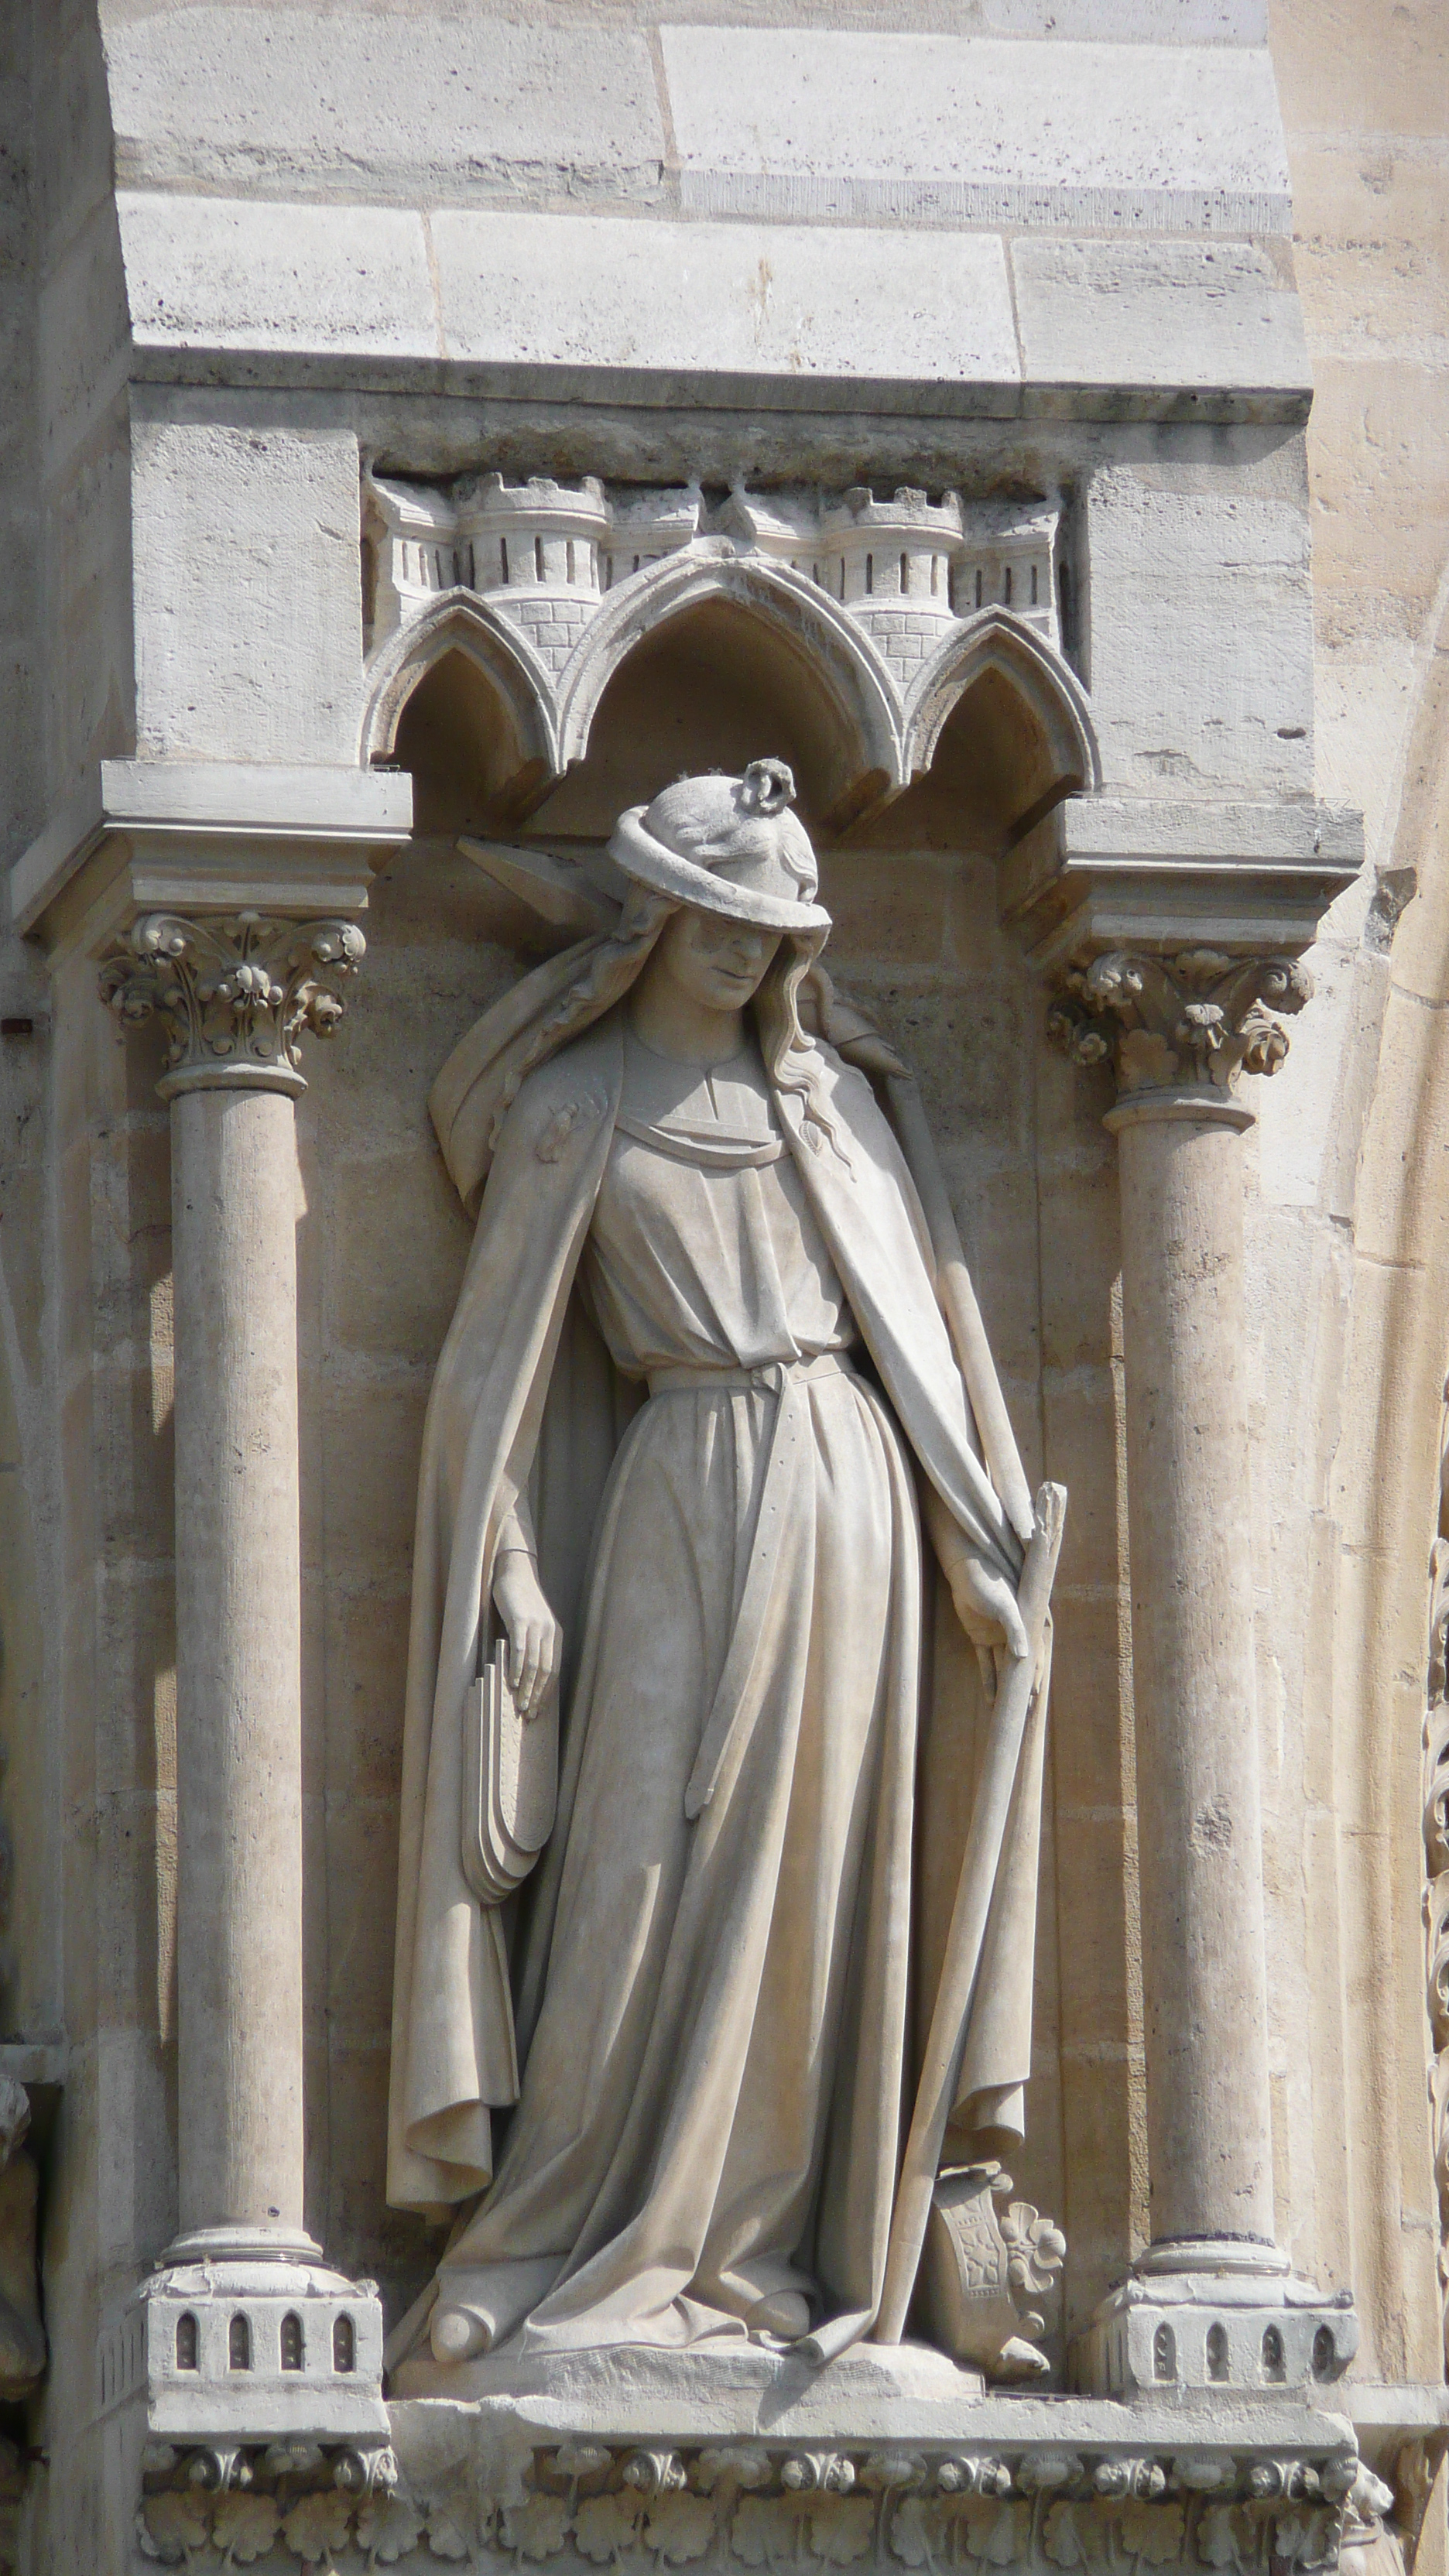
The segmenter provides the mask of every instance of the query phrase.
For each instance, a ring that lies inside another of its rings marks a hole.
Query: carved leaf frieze
[[[679,2450],[568,2442],[534,2452],[519,2489],[492,2485],[480,2464],[394,2477],[395,2462],[358,2493],[338,2458],[314,2446],[272,2447],[229,2457],[223,2486],[211,2483],[211,2453],[151,2453],[137,2536],[143,2559],[202,2568],[254,2562],[326,2567],[343,2576],[371,2565],[457,2560],[490,2571],[555,2564],[560,2570],[618,2566],[776,2569],[789,2565],[1011,2569],[1229,2568],[1309,2572],[1336,2564],[1346,2526],[1379,2516],[1393,2500],[1348,2447],[1325,2458],[1156,2452],[1085,2456],[1037,2443],[1009,2457],[922,2450],[798,2451],[742,2442]]]

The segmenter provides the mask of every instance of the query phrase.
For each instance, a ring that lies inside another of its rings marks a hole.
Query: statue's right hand
[[[528,1721],[540,1713],[559,1671],[563,1634],[542,1590],[532,1558],[522,1550],[512,1550],[498,1558],[494,1573],[493,1600],[508,1639],[508,1679],[523,1720]]]

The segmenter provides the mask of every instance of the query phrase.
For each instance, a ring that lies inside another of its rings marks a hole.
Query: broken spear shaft
[[[972,1815],[891,2226],[884,2290],[874,2340],[895,2345],[902,2338],[918,2271],[946,2128],[953,2108],[971,2004],[1016,1781],[1061,1544],[1067,1496],[1064,1487],[1045,1482],[1036,1497],[1034,1530],[1025,1554],[1019,1600],[1030,1652],[1006,1665],[990,1716],[986,1753]]]

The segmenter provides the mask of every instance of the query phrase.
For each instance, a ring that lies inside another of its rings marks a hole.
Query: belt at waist
[[[773,1361],[750,1367],[695,1367],[686,1363],[650,1372],[647,1383],[650,1397],[675,1392],[700,1392],[717,1390],[782,1394],[787,1386],[839,1375],[855,1375],[848,1352],[831,1350],[809,1358]]]

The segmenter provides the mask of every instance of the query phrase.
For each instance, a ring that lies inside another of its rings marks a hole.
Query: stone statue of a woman
[[[528,2353],[756,2335],[827,2358],[870,2332],[878,2312],[927,1954],[923,1915],[949,1909],[970,1747],[950,1694],[976,1684],[965,1641],[932,1654],[924,1613],[922,1523],[963,1629],[990,1667],[1028,1650],[1016,1599],[1023,1551],[984,1466],[912,1173],[868,1077],[827,1042],[832,996],[816,964],[830,927],[787,768],[762,760],[741,778],[687,778],[621,819],[610,852],[628,887],[616,923],[527,976],[463,1041],[436,1084],[432,1109],[452,1175],[471,1207],[487,1174],[474,1248],[431,1398],[420,1479],[402,1803],[389,2175],[393,2203],[456,2216],[427,2326],[434,2363],[458,2363],[516,2337]],[[956,2093],[957,2143],[1019,2129],[1027,2074],[1043,1720],[1035,1707],[1021,1761]],[[460,1860],[470,1693],[499,1633],[525,1725],[562,1690],[557,1820],[536,1871],[505,1907],[481,1899]],[[918,1810],[937,1796],[956,1837]]]

